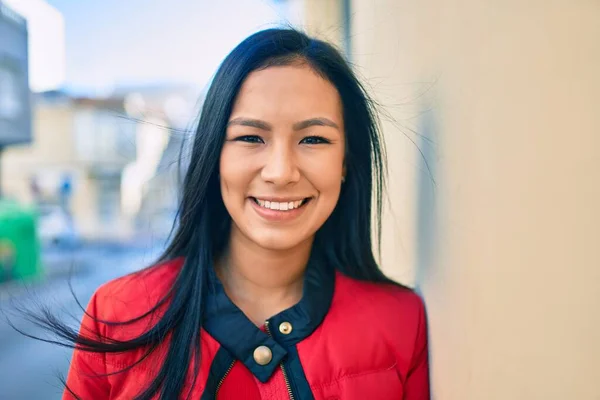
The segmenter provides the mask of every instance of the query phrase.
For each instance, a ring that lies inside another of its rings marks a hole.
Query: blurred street
[[[83,313],[71,293],[68,282],[70,269],[72,265],[72,286],[77,298],[84,307],[97,287],[108,280],[123,275],[151,264],[159,253],[160,248],[146,244],[86,244],[74,250],[60,249],[46,249],[42,253],[46,276],[42,281],[25,286],[13,283],[0,285],[0,385],[1,389],[0,400],[49,400],[60,399],[62,391],[58,377],[67,374],[71,350],[25,337],[11,328],[6,321],[7,315],[16,326],[31,335],[49,338],[45,332],[15,317],[11,305],[15,303],[35,309],[38,304],[47,305],[74,326],[79,325],[77,321],[68,318],[69,313],[79,319]]]

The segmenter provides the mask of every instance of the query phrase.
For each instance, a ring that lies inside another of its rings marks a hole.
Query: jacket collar
[[[269,318],[266,322],[270,335],[255,326],[227,296],[221,283],[212,267],[208,273],[208,289],[205,302],[206,306],[203,328],[237,359],[243,363],[262,383],[266,382],[283,359],[288,354],[288,348],[294,346],[313,332],[322,322],[330,307],[333,295],[335,280],[335,271],[325,263],[318,260],[311,254],[304,277],[303,296],[297,304]],[[256,363],[253,356],[254,350],[259,346],[266,346],[272,351],[272,360],[266,365],[262,366]],[[291,323],[292,331],[287,334],[279,332],[279,326],[284,322]]]

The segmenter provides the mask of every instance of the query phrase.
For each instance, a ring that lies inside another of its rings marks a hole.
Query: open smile
[[[254,197],[250,197],[257,205],[263,208],[271,210],[282,211],[289,211],[301,208],[309,202],[313,197],[308,197],[300,199],[292,200],[276,201],[266,200]]]
[[[313,197],[309,197],[300,199],[276,199],[280,201],[262,199],[254,197],[249,197],[250,203],[257,214],[266,220],[276,222],[281,222],[294,220],[304,213],[308,204],[312,201]]]

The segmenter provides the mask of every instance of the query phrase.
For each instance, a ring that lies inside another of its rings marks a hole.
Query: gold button
[[[263,366],[269,364],[272,359],[272,353],[270,349],[266,346],[259,346],[254,350],[253,357],[256,363]]]
[[[291,323],[287,322],[282,322],[279,326],[279,330],[282,334],[287,335],[291,333],[292,331],[292,327]]]

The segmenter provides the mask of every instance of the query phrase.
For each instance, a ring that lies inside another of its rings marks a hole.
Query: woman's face
[[[220,160],[220,184],[223,201],[233,221],[232,232],[266,249],[285,250],[310,241],[332,212],[338,200],[344,173],[345,138],[340,96],[334,86],[318,75],[307,65],[271,67],[252,72],[244,82],[236,99],[230,116]]]

